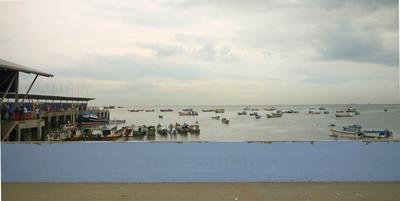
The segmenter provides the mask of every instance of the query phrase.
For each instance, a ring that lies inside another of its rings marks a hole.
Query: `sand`
[[[85,201],[98,200],[144,200],[151,201],[155,200],[178,201],[183,200],[187,201],[192,200],[216,200],[220,201],[229,200],[250,200],[254,201],[285,200],[316,200],[320,201],[329,200],[369,200],[373,201],[382,200],[400,200],[400,182],[393,183],[389,182],[376,182],[372,183],[360,182],[339,182],[329,183],[311,182],[287,183],[282,183],[166,183],[132,184],[88,183],[84,184],[80,183],[59,184],[49,183],[2,183],[2,200],[17,200],[21,201],[28,200],[40,200],[44,201],[57,200],[81,200]]]

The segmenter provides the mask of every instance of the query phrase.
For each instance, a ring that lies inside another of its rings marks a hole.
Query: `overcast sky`
[[[150,105],[233,104],[286,104],[331,103],[400,103],[399,92],[399,32],[398,1],[357,0],[353,1],[307,1],[229,0],[165,1],[42,1],[0,2],[0,57],[5,60],[35,68],[55,75],[55,78],[40,78],[32,93],[39,93],[95,97],[94,105]],[[24,87],[31,76],[21,76]]]

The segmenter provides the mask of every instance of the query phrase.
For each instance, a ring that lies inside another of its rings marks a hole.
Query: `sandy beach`
[[[2,183],[2,200],[8,201],[39,200],[45,201],[49,200],[80,200],[84,201],[99,200],[145,200],[149,201],[162,200],[175,201],[184,200],[186,201],[191,200],[195,201],[202,200],[250,200],[254,201],[283,200],[316,200],[320,201],[327,200],[369,200],[373,201],[380,200],[398,200],[400,196],[400,182],[382,182],[331,182],[327,183],[321,182],[304,182],[264,183],[259,183],[254,183],[148,183],[144,184],[96,183],[61,183],[57,184],[51,183]]]

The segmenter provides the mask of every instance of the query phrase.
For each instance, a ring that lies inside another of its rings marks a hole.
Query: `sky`
[[[322,1],[298,0],[277,1],[271,0],[231,0],[117,1],[99,0],[93,1],[58,1],[0,1],[0,54],[2,59],[54,74],[53,78],[39,78],[31,93],[76,96],[87,96],[96,98],[90,105],[120,105],[124,106],[169,105],[199,105],[306,104],[385,103],[400,103],[399,88],[399,1],[351,0]],[[27,88],[29,82],[33,79],[32,75],[20,75],[21,88]]]

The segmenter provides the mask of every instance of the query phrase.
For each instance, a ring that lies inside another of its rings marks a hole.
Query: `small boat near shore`
[[[156,110],[152,109],[148,109],[150,110],[145,110],[145,112],[154,112]]]
[[[329,136],[336,137],[342,137],[359,139],[360,138],[376,138],[374,139],[388,138],[392,136],[392,132],[387,129],[369,129],[363,130],[361,125],[350,125],[348,126],[344,126],[341,130],[333,129],[331,128],[330,130],[332,134]]]

